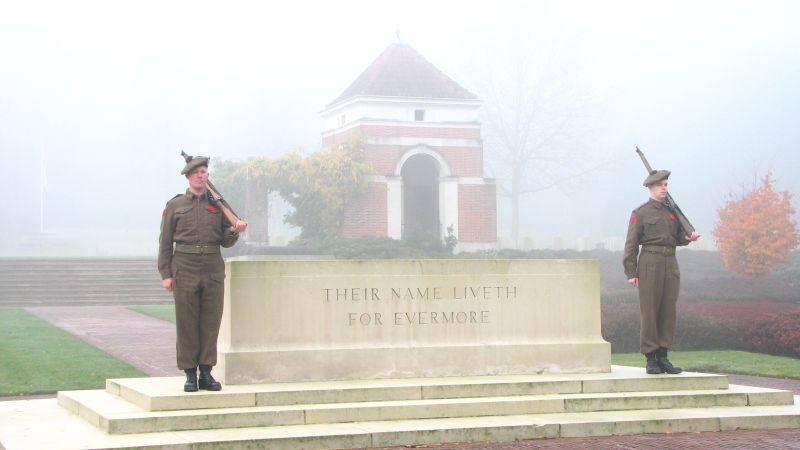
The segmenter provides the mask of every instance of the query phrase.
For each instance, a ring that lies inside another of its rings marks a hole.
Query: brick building
[[[377,173],[366,194],[349,200],[341,233],[347,237],[374,235],[399,239],[411,233],[421,233],[445,237],[450,226],[458,240],[458,252],[496,247],[496,187],[493,180],[483,177],[483,150],[478,112],[481,102],[471,93],[440,71],[406,43],[397,42],[390,45],[348,88],[321,112],[324,121],[323,148],[358,136],[364,141],[367,161],[373,165]]]

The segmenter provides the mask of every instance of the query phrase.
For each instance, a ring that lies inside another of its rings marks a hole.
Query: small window
[[[425,110],[421,109],[418,109],[414,111],[415,122],[416,121],[424,121],[425,119]]]

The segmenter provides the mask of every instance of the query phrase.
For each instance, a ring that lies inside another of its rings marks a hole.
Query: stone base
[[[756,429],[800,428],[800,407],[790,391],[729,385],[726,376],[688,373],[677,375],[646,375],[641,368],[613,367],[610,373],[425,378],[227,385],[219,392],[183,393],[183,377],[108,380],[106,390],[60,392],[58,399],[0,402],[0,447],[7,450],[39,448],[199,448],[341,449],[474,441],[510,441],[526,439],[654,433],[666,433]]]
[[[264,379],[277,382],[387,378],[531,374],[544,373],[581,373],[610,372],[610,346],[606,341],[579,343],[551,343],[524,345],[444,346],[404,348],[312,349],[307,350],[219,352],[218,363],[215,372],[219,379],[229,384],[261,383]]]

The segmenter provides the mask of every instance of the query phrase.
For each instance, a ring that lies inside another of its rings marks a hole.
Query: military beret
[[[666,170],[653,170],[649,176],[644,180],[643,185],[647,187],[655,183],[668,179],[671,173],[670,171]]]
[[[182,151],[182,155],[187,163],[182,170],[180,175],[185,175],[192,171],[195,168],[201,166],[208,166],[209,161],[210,157],[198,156],[194,157],[183,152]]]

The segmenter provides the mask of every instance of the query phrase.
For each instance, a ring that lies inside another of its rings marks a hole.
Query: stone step
[[[73,283],[69,285],[44,285],[16,286],[10,287],[7,293],[16,295],[35,294],[41,294],[54,292],[66,294],[79,294],[85,291],[87,294],[99,292],[118,292],[122,293],[129,292],[142,291],[146,292],[151,291],[157,292],[163,290],[160,284],[150,283],[122,283],[104,282],[102,283],[87,283],[83,284]]]
[[[13,308],[28,308],[49,307],[53,306],[62,307],[95,306],[115,306],[162,305],[167,305],[171,303],[171,299],[166,300],[161,298],[142,296],[134,297],[110,297],[94,299],[50,299],[52,298],[17,300],[0,300],[0,307]]]
[[[54,399],[0,402],[0,416],[8,419],[0,422],[0,442],[6,450],[37,448],[83,449],[88,448],[219,448],[234,449],[257,448],[284,449],[344,449],[477,441],[509,441],[546,438],[620,435],[652,433],[703,432],[748,429],[800,428],[800,407],[796,405],[786,406],[749,406],[562,413],[405,420],[235,428],[223,430],[197,430],[174,432],[131,434],[109,434],[57,405]]]
[[[219,392],[202,391],[188,395],[182,391],[183,377],[165,377],[114,379],[107,380],[106,391],[138,406],[147,411],[156,411],[336,403],[490,397],[521,395],[572,394],[727,389],[728,377],[721,375],[686,372],[679,375],[648,375],[640,368],[613,366],[611,373],[518,375],[426,378],[359,380],[237,385],[227,385]]]
[[[172,295],[162,290],[155,260],[139,259],[91,259],[87,258],[65,259],[38,259],[10,258],[0,260],[0,283],[4,287],[0,295],[0,305],[18,307],[46,305],[121,304],[147,304],[172,302]]]
[[[172,302],[172,297],[161,292],[138,292],[134,291],[121,293],[108,291],[110,292],[105,292],[72,294],[56,293],[41,293],[34,295],[22,295],[16,296],[0,295],[0,303],[5,305],[16,304],[20,306],[31,306],[45,304],[58,305],[66,303],[73,305],[78,304],[90,304],[112,303],[122,301],[130,302],[145,301],[160,303],[168,303]]]
[[[119,285],[109,282],[101,284],[95,284],[91,283],[74,285],[28,286],[30,287],[18,286],[11,287],[3,294],[8,296],[15,295],[37,295],[55,293],[66,295],[87,293],[86,295],[106,292],[115,293],[146,292],[165,292],[160,285],[146,284],[120,283]]]
[[[147,280],[156,278],[160,278],[158,273],[153,267],[146,271],[137,269],[135,270],[122,269],[118,270],[94,270],[92,271],[82,270],[29,271],[31,272],[9,271],[5,269],[0,269],[0,280],[7,281],[43,282],[52,280],[63,281],[79,280],[83,279],[92,280],[112,279],[119,280]]]
[[[446,418],[605,411],[724,407],[757,405],[764,406],[791,405],[793,400],[792,392],[732,385],[729,389],[711,390],[542,395],[517,395],[501,397],[450,398],[419,400],[388,401],[207,409],[149,412],[102,390],[59,392],[59,404],[110,434],[125,434],[210,429],[222,429],[265,426],[326,424],[349,422],[360,422]]]

